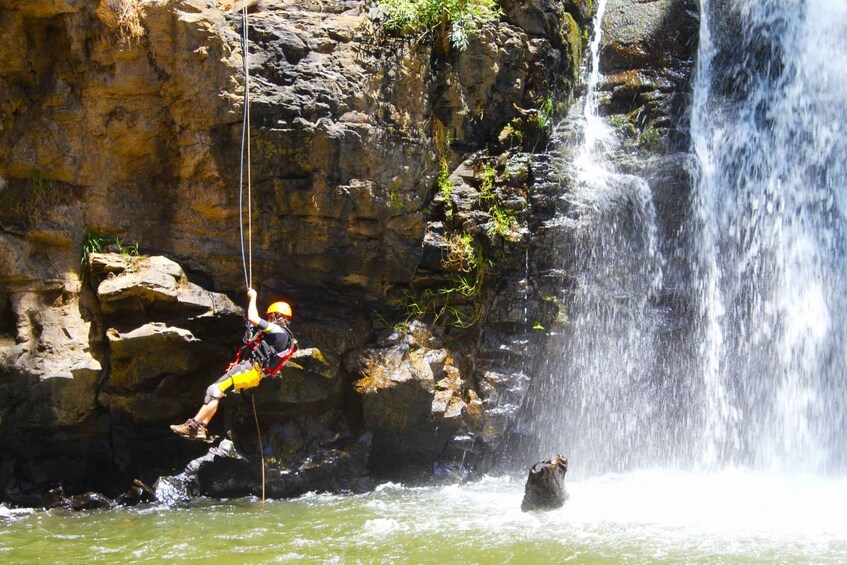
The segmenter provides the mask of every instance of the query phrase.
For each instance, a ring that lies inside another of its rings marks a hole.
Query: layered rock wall
[[[383,458],[402,445],[406,467],[431,469],[431,462],[491,448],[507,428],[531,377],[512,368],[533,355],[541,334],[557,317],[531,278],[532,232],[554,213],[555,187],[536,184],[536,156],[545,148],[553,117],[566,111],[575,90],[592,2],[503,2],[503,20],[482,28],[463,53],[449,48],[437,37],[394,38],[380,30],[377,11],[360,1],[261,0],[249,2],[252,270],[262,301],[284,295],[295,307],[295,330],[305,350],[318,346],[324,369],[291,368],[285,379],[267,384],[254,399],[281,472],[316,449],[357,452],[352,468],[361,469],[362,449]],[[45,484],[66,483],[70,492],[118,477],[175,471],[196,453],[167,436],[166,422],[191,415],[205,388],[231,357],[240,336],[238,304],[244,290],[238,210],[244,86],[241,13],[228,2],[200,0],[2,1],[0,15],[0,424],[5,437],[18,437],[3,460],[5,498],[31,503]],[[205,480],[206,494],[257,492],[252,413],[245,403],[228,400],[217,425],[228,428],[250,462],[251,475],[238,484]],[[80,257],[106,241],[127,257],[137,248],[146,258],[122,267],[96,258],[89,269],[81,268]],[[316,486],[305,480],[279,483],[279,494]],[[136,273],[155,273],[155,279],[126,281]],[[356,483],[335,477],[337,489]],[[440,342],[418,340],[421,331]]]

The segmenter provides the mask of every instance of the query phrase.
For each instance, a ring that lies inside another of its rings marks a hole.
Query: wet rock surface
[[[44,494],[42,500],[43,507],[47,510],[56,511],[56,510],[77,511],[108,509],[118,506],[134,506],[144,503],[149,503],[157,501],[156,492],[150,487],[136,478],[127,491],[112,499],[100,493],[94,492],[88,492],[69,496],[65,495],[64,488],[60,486],[47,490]]]
[[[694,57],[698,44],[699,16],[697,3],[693,0],[660,0],[652,2],[640,2],[636,0],[611,0],[607,5],[607,12],[603,24],[604,37],[601,47],[602,98],[600,105],[602,113],[610,116],[619,133],[630,140],[629,149],[650,153],[673,153],[688,149],[688,120],[685,113],[689,105],[689,80],[693,71]]]
[[[166,475],[159,478],[155,486],[156,499],[167,504],[187,501],[196,496],[231,497],[264,495],[270,498],[294,497],[310,492],[363,493],[374,487],[368,473],[368,460],[370,449],[370,437],[368,433],[357,437],[337,435],[329,441],[304,444],[291,443],[290,432],[279,427],[273,427],[263,436],[268,445],[264,462],[251,442],[238,443],[248,452],[240,452],[232,440],[224,439],[204,455],[189,462],[185,469],[177,475]],[[282,449],[278,449],[280,440],[288,442]]]
[[[567,460],[560,455],[535,464],[530,467],[525,487],[525,492],[520,509],[524,512],[535,510],[550,510],[562,507],[569,497],[564,483],[568,465]]]
[[[629,0],[611,0],[607,6],[608,14],[603,24],[605,34],[601,50],[601,110],[622,140],[621,150],[611,157],[621,172],[635,174],[648,182],[653,197],[661,239],[669,248],[687,236],[681,230],[688,208],[689,193],[696,173],[690,152],[689,114],[692,76],[699,39],[699,6],[695,0],[660,0],[653,2],[640,2]],[[670,319],[676,319],[676,325],[687,325],[690,306],[680,289],[690,286],[684,279],[690,276],[690,266],[683,264],[675,249],[668,248],[661,251],[669,260],[665,269],[668,292],[661,299]]]

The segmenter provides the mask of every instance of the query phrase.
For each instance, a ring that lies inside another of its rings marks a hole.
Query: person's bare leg
[[[195,420],[204,424],[208,424],[217,411],[220,400],[221,399],[213,397],[209,403],[203,405],[199,410],[197,414],[194,418]]]

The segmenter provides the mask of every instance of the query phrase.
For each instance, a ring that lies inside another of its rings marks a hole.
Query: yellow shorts
[[[252,363],[249,361],[243,361],[231,369],[222,377],[216,383],[221,391],[224,395],[230,388],[236,391],[257,386],[264,375],[261,366],[257,363]]]

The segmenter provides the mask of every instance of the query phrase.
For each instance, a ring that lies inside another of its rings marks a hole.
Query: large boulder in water
[[[530,467],[521,508],[524,512],[532,510],[548,510],[561,507],[569,497],[564,485],[564,481],[568,466],[567,460],[559,454],[552,458],[538,463]]]

